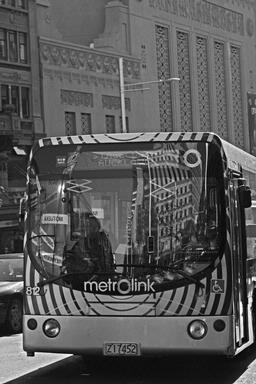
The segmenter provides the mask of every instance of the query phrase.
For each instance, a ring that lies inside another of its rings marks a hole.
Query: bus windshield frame
[[[141,294],[172,289],[190,284],[197,284],[215,268],[216,259],[223,256],[226,237],[225,224],[224,164],[219,147],[216,143],[184,141],[184,142],[133,143],[48,146],[42,147],[34,153],[29,165],[28,179],[28,192],[27,246],[31,261],[36,269],[47,281],[82,291],[105,294]]]

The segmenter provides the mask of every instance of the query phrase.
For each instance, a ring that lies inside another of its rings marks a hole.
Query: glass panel
[[[30,116],[30,101],[29,92],[29,88],[23,87],[21,89],[21,93],[22,113],[22,117],[25,118],[29,118]]]
[[[6,104],[9,104],[9,89],[8,85],[1,85],[1,100],[2,110],[3,108]]]
[[[21,259],[1,259],[0,257],[0,280],[1,282],[6,281],[22,281],[23,279],[23,260]]]
[[[115,116],[113,115],[106,115],[105,118],[106,128],[106,132],[109,133],[115,133]]]
[[[103,145],[100,150],[85,151],[82,146],[66,146],[45,148],[37,153],[31,171],[29,189],[29,201],[30,249],[35,261],[44,274],[56,276],[62,273],[76,274],[74,279],[68,277],[65,281],[75,287],[79,287],[77,273],[81,273],[81,283],[93,278],[97,280],[112,277],[119,278],[138,279],[146,284],[146,280],[155,283],[159,290],[168,289],[162,283],[174,284],[181,281],[186,285],[189,281],[189,277],[200,274],[211,265],[222,250],[222,245],[225,234],[223,223],[225,224],[223,181],[220,175],[223,174],[221,158],[216,146],[203,143],[187,143],[169,144],[153,144],[149,149],[141,148],[123,150],[109,147],[108,152]]]
[[[6,31],[4,29],[0,29],[0,59],[6,59],[7,55],[7,46],[6,35]]]
[[[20,31],[19,36],[19,49],[20,61],[24,63],[27,63],[27,37],[25,33],[21,33]]]
[[[18,61],[18,57],[17,40],[17,33],[15,32],[10,31],[8,32],[9,36],[9,60],[12,61]]]
[[[89,113],[81,113],[81,133],[84,134],[91,134],[92,132],[91,118],[91,114]]]
[[[170,78],[170,53],[169,49],[170,45],[169,37],[170,33],[169,29],[162,26],[156,25],[155,35],[156,41],[157,75],[157,79],[166,79]],[[159,98],[159,103],[160,123],[161,131],[172,131],[173,127],[172,114],[173,116],[171,97],[171,88],[169,82],[163,82],[158,86]]]
[[[76,120],[75,113],[73,112],[65,112],[65,134],[69,136],[70,135],[75,135],[76,133],[76,123],[75,118]]]
[[[19,114],[19,87],[17,86],[11,86],[11,104],[14,105],[14,112],[18,114]]]
[[[215,40],[214,45],[214,67],[215,77],[216,97],[217,119],[217,124],[215,128],[215,132],[219,135],[226,140],[228,139],[228,127],[227,96],[227,80],[226,76],[227,76],[225,69],[225,52],[224,43]]]
[[[26,0],[16,0],[17,2],[17,8],[26,9]]]

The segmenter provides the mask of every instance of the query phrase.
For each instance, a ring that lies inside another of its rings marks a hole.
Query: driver
[[[73,280],[72,286],[76,285],[80,276],[84,282],[84,274],[91,275],[95,273],[100,274],[108,274],[114,272],[114,262],[111,244],[105,232],[101,228],[100,223],[96,217],[91,214],[88,214],[85,220],[85,236],[80,236],[82,235],[76,232],[76,239],[68,243],[65,248],[63,265],[65,269],[66,273],[76,273]],[[79,277],[79,273],[83,273],[80,275]]]

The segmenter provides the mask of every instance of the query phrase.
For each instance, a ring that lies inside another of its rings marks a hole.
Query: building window
[[[157,67],[158,79],[166,79],[170,78],[170,59],[169,44],[170,46],[169,37],[169,32],[168,28],[157,25],[155,30],[156,38],[156,47]],[[162,82],[158,89],[159,91],[159,101],[160,123],[160,131],[172,131],[172,116],[171,89],[169,82]]]
[[[74,135],[76,134],[76,130],[75,113],[73,112],[65,112],[65,134],[68,136]]]
[[[21,117],[26,119],[30,117],[30,101],[29,88],[25,87],[21,87],[21,105],[22,111],[21,109],[22,115]]]
[[[210,98],[209,81],[208,60],[207,43],[207,39],[197,35],[196,40],[196,46],[197,64],[198,86],[198,101],[199,107],[200,131],[211,131],[210,110]]]
[[[12,111],[16,114],[22,119],[26,119],[30,118],[30,89],[26,87],[13,86],[2,84],[0,88],[0,90],[1,110],[4,111],[4,106],[7,105],[13,105],[14,110]]]
[[[177,53],[178,69],[179,79],[180,77],[179,86],[179,91],[181,118],[181,130],[186,132],[187,131],[193,131],[192,106],[191,86],[190,63],[190,53],[189,38],[189,34],[185,32],[177,31]]]
[[[3,111],[4,106],[8,104],[9,104],[9,89],[8,85],[1,85],[1,106]]]
[[[81,133],[84,134],[90,134],[92,133],[91,118],[91,114],[89,113],[81,113]]]
[[[227,81],[225,67],[225,50],[224,43],[216,41],[214,43],[214,64],[215,76],[216,98],[217,122],[215,132],[219,135],[224,139],[228,140],[228,124],[227,97],[226,93],[227,85]]]
[[[115,116],[113,115],[106,115],[105,118],[106,132],[109,133],[115,133]]]
[[[17,86],[11,86],[11,103],[14,107],[14,113],[18,114],[19,116],[19,87]]]
[[[26,9],[26,0],[16,0],[16,4],[17,8]]]
[[[19,36],[19,52],[20,62],[25,63],[27,63],[27,35],[25,33],[21,33],[20,31]]]
[[[7,30],[0,28],[0,60],[6,60],[12,62],[28,63],[28,51],[27,34],[22,32],[12,31]]]
[[[4,29],[0,29],[0,59],[6,59],[7,57],[7,46],[6,35],[6,31]]]
[[[129,132],[129,121],[128,116],[125,116],[126,122],[126,132]],[[122,121],[122,117],[121,115],[119,119],[120,123],[120,132],[123,132],[123,129],[122,124],[123,126]]]
[[[233,107],[232,112],[234,121],[233,128],[235,145],[236,145],[242,148],[244,147],[243,121],[242,98],[241,75],[241,55],[240,48],[235,46],[231,46],[230,59],[231,74],[232,90],[232,95]]]
[[[17,37],[17,33],[13,31],[8,31],[8,37],[9,55],[9,60],[13,62],[17,62],[18,60],[18,54]]]
[[[11,7],[16,7],[20,9],[27,9],[27,0],[0,0],[0,7],[1,5]]]

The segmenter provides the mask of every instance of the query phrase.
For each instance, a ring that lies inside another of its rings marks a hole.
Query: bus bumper
[[[230,356],[235,355],[235,349],[233,333],[233,320],[232,316],[219,316],[203,318],[198,317],[106,317],[58,316],[54,317],[25,315],[23,327],[23,348],[30,354],[34,352],[47,352],[88,355],[103,355],[105,350],[104,344],[109,343],[136,343],[139,347],[139,353],[142,357],[147,355],[180,353],[187,354],[214,354]],[[196,340],[191,337],[188,332],[189,324],[195,320],[202,320],[205,322],[207,331],[203,338]],[[60,325],[60,333],[55,337],[48,337],[44,334],[43,326],[47,319],[54,319],[58,321]],[[35,329],[29,329],[28,321],[33,318],[37,324]],[[224,322],[224,329],[220,330],[216,330],[216,320],[222,320],[222,326]]]

